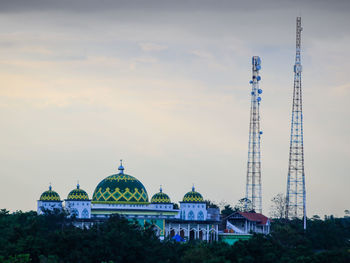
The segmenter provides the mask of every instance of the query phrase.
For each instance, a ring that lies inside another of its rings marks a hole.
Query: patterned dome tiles
[[[187,193],[186,193],[183,199],[183,202],[204,202],[204,200],[201,194],[195,191],[191,191]]]
[[[171,203],[171,201],[168,195],[164,193],[160,192],[156,194],[152,197],[151,202],[152,203],[160,203],[167,204]]]
[[[134,177],[123,173],[119,173],[110,176],[101,181],[94,191],[92,203],[120,203],[124,204],[126,203],[133,204],[131,203],[144,204],[148,204],[148,195],[146,190],[142,183]]]
[[[41,195],[39,200],[42,201],[49,201],[47,202],[51,201],[55,202],[56,201],[61,202],[60,197],[57,192],[56,192],[52,190],[51,190],[51,186],[50,189],[50,190],[46,191]]]
[[[72,190],[68,195],[67,200],[86,201],[90,200],[89,199],[88,195],[84,190],[80,189],[77,188],[77,189]]]

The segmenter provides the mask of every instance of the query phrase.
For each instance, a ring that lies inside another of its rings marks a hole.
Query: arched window
[[[204,220],[204,213],[201,211],[200,210],[197,216],[197,219],[200,220]]]
[[[195,218],[193,211],[190,211],[188,214],[188,220],[194,220]]]
[[[89,218],[89,213],[87,209],[85,208],[82,212],[82,218]]]

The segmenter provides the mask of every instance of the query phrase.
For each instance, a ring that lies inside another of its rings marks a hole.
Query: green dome
[[[142,183],[134,177],[130,175],[124,174],[123,169],[124,171],[122,164],[119,168],[120,172],[119,174],[114,174],[109,176],[100,182],[97,186],[93,194],[92,203],[125,204],[148,204],[148,195],[146,190]]]
[[[39,201],[56,202],[58,201],[59,202],[61,201],[60,198],[59,194],[57,192],[53,191],[51,186],[50,186],[48,191],[45,191],[45,192],[41,194]]]
[[[197,192],[196,192],[194,187],[192,187],[192,191],[189,192],[185,194],[185,196],[183,198],[183,202],[189,203],[198,202],[204,202],[204,200],[201,194]]]
[[[162,188],[160,188],[160,192],[153,195],[153,197],[151,199],[151,203],[158,204],[167,204],[171,203],[171,201],[168,195],[162,192]]]
[[[88,201],[89,199],[88,195],[84,190],[80,189],[79,183],[76,189],[73,189],[68,195],[67,200],[70,201]]]

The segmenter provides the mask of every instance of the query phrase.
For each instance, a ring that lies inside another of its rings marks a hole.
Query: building
[[[84,190],[80,189],[80,185],[78,184],[77,183],[77,188],[72,190],[68,195],[67,199],[65,201],[65,206],[68,211],[69,211],[70,215],[74,216],[79,219],[87,219],[91,217],[91,201],[88,196],[88,195]]]
[[[50,184],[49,189],[49,190],[41,194],[40,198],[37,202],[37,213],[39,214],[43,214],[46,210],[50,210],[51,211],[56,209],[61,210],[62,210],[62,202],[58,193],[52,190],[52,186]]]
[[[262,214],[253,212],[235,212],[230,215],[222,219],[220,233],[219,235],[221,240],[229,244],[233,244],[239,240],[245,240],[250,238],[253,233],[265,234],[266,235],[270,233],[270,228],[271,220]]]
[[[219,213],[219,209],[208,208],[201,194],[195,190],[194,185],[191,191],[185,194],[179,208],[176,204],[172,203],[170,197],[160,188],[159,192],[153,195],[149,202],[147,190],[139,180],[132,176],[124,173],[124,168],[122,162],[118,168],[119,172],[111,175],[102,180],[96,187],[91,200],[85,191],[81,189],[79,185],[69,193],[63,205],[59,195],[51,188],[40,196],[38,203],[38,214],[43,214],[45,210],[64,209],[68,212],[69,216],[75,216],[77,226],[86,226],[107,220],[113,214],[119,214],[130,220],[135,220],[142,226],[147,223],[153,225],[156,232],[160,239],[181,237],[181,239],[186,240],[198,239],[207,241],[218,240],[218,227],[220,220]]]

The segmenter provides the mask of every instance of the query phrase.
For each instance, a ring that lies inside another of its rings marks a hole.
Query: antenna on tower
[[[246,187],[245,210],[253,210],[262,214],[261,178],[261,169],[260,146],[260,141],[262,133],[260,130],[260,115],[259,110],[261,99],[262,90],[259,87],[259,82],[261,79],[259,72],[261,68],[261,59],[257,56],[252,56],[252,79],[249,83],[252,85],[251,96],[250,121],[249,132],[248,155],[247,170]]]
[[[294,79],[293,100],[292,109],[291,132],[290,142],[289,161],[287,183],[286,208],[286,218],[303,218],[304,229],[306,229],[306,192],[305,183],[304,160],[303,131],[302,93],[301,80],[302,67],[301,62],[301,33],[302,29],[301,24],[301,17],[297,17],[296,22],[296,56],[294,68]]]

